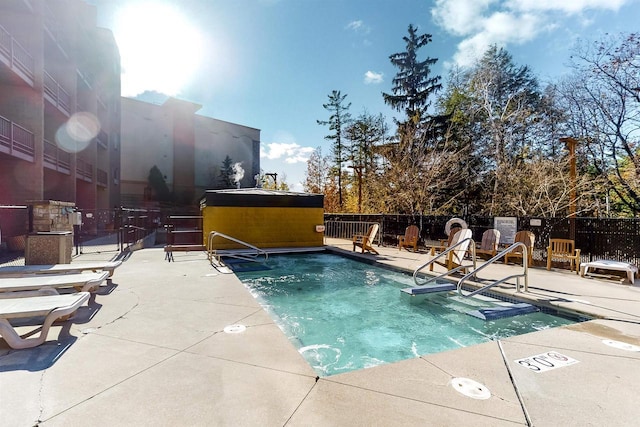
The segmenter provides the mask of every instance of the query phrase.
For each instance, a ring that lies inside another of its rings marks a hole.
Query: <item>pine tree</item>
[[[232,179],[234,174],[233,167],[233,162],[231,158],[227,155],[223,161],[219,176],[219,179],[221,187],[226,189],[236,187]]]
[[[437,58],[427,58],[421,62],[418,58],[418,50],[432,41],[432,36],[428,34],[417,35],[417,30],[413,25],[409,25],[408,30],[409,35],[402,38],[406,44],[406,51],[390,55],[389,60],[399,70],[393,80],[392,94],[383,93],[384,102],[398,111],[406,110],[407,120],[419,124],[426,115],[426,111],[430,104],[429,97],[441,89],[440,76],[430,77],[432,66],[437,62]]]
[[[330,101],[322,106],[331,113],[329,120],[325,121],[317,120],[318,125],[328,125],[332,134],[325,136],[325,139],[333,141],[333,152],[335,165],[334,174],[336,174],[338,182],[338,196],[340,209],[343,205],[342,182],[342,164],[345,160],[345,155],[342,140],[343,129],[350,122],[351,116],[348,111],[352,103],[345,104],[345,99],[348,94],[342,95],[340,91],[334,90],[328,97]]]

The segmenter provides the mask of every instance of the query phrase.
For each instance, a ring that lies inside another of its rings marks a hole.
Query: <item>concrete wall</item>
[[[314,247],[323,245],[323,233],[315,232],[315,225],[324,225],[324,213],[323,208],[265,207],[214,207],[206,207],[202,210],[204,245],[210,232],[214,230],[251,244],[260,248],[289,247]],[[216,249],[242,248],[241,245],[221,239],[215,239],[214,244]]]
[[[160,169],[170,190],[180,193],[188,192],[198,199],[206,189],[222,188],[218,185],[220,170],[226,156],[230,157],[234,163],[240,163],[245,175],[240,182],[243,188],[255,186],[254,176],[259,172],[259,154],[260,130],[194,114],[201,106],[192,103],[171,98],[162,105],[158,105],[122,97],[121,104],[122,121],[121,140],[122,164],[121,177],[121,192],[126,200],[143,200],[144,189],[148,186],[148,177],[150,169],[155,165]]]
[[[257,156],[253,149],[254,144],[260,142],[260,130],[215,119],[196,115],[195,186],[200,190],[220,188],[220,173],[226,156],[229,156],[233,163],[239,163],[245,174],[240,181],[241,188],[255,187],[255,181],[254,176],[259,173],[260,165],[258,151]]]
[[[169,112],[165,110],[160,106],[124,97],[121,100],[122,123],[121,136],[121,194],[135,194],[141,197],[148,182],[149,171],[155,164],[165,177],[165,181],[171,189],[173,182],[173,143],[172,118]]]

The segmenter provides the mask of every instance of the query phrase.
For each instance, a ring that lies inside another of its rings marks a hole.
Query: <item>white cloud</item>
[[[365,23],[361,20],[355,20],[348,23],[345,28],[349,30],[351,30],[357,33],[368,34],[370,31],[370,27],[364,24]]]
[[[480,27],[479,17],[484,13],[495,0],[436,0],[436,5],[432,10],[432,15],[435,22],[449,32],[455,35],[467,35],[477,31]]]
[[[286,163],[290,164],[301,163],[306,163],[310,155],[315,149],[311,147],[303,147],[294,142],[286,143],[279,143],[275,142],[273,143],[261,144],[261,150],[260,157],[272,160],[282,159]]]
[[[567,0],[563,1],[553,0],[511,0],[506,2],[507,6],[515,10],[526,11],[560,11],[569,14],[578,14],[583,12],[588,9],[599,9],[616,11],[625,4],[628,3],[628,0]]]
[[[364,76],[364,83],[367,84],[379,84],[383,82],[383,73],[379,73],[372,71],[367,71]]]
[[[520,44],[531,41],[541,34],[558,27],[558,23],[570,16],[579,15],[587,11],[600,10],[615,11],[632,0],[567,0],[563,1],[553,0],[436,0],[435,6],[431,11],[434,21],[447,32],[464,38],[458,45],[458,49],[454,56],[454,61],[461,66],[471,66],[493,43],[503,47],[512,44]]]

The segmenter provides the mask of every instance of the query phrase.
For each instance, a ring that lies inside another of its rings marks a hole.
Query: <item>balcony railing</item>
[[[34,58],[28,51],[17,42],[5,28],[0,25],[0,57],[4,57],[8,65],[13,69],[21,74],[29,84],[33,85],[34,81]]]
[[[44,92],[46,97],[57,107],[66,113],[70,115],[70,104],[71,98],[69,94],[49,73],[45,71],[44,74]]]
[[[0,116],[0,151],[18,158],[32,162],[34,161],[35,151],[35,141],[33,133],[4,117]]]
[[[107,172],[101,169],[97,169],[96,172],[96,180],[98,185],[105,187],[107,187],[108,183],[108,176]]]
[[[97,139],[98,146],[106,150],[108,149],[108,145],[109,139],[108,135],[105,131],[101,130],[100,130],[97,136],[96,141]]]
[[[76,178],[83,180],[87,182],[93,182],[93,165],[82,159],[77,159],[76,172]]]
[[[70,174],[71,154],[59,148],[55,143],[45,140],[44,143],[44,166],[62,173]]]
[[[63,55],[68,58],[67,49],[64,48],[69,45],[64,38],[63,34],[60,30],[60,26],[57,18],[52,10],[45,1],[44,6],[45,28],[51,36],[53,40],[58,46]]]
[[[82,82],[89,90],[91,90],[93,85],[92,79],[88,73],[84,72],[79,69],[77,69],[78,82]]]

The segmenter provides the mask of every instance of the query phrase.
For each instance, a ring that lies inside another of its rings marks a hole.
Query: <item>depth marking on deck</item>
[[[579,363],[579,361],[570,357],[566,356],[555,351],[550,351],[525,358],[516,360],[514,362],[537,373],[545,372],[551,370]]]

